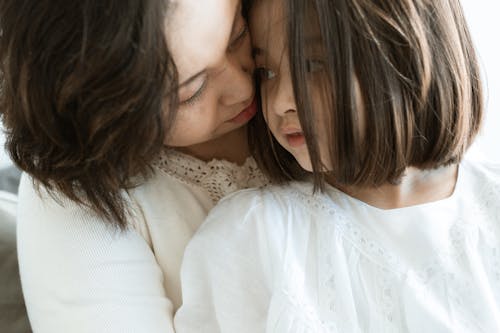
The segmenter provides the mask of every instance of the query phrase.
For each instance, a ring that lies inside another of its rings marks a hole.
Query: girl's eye
[[[239,48],[239,47],[242,43],[243,39],[244,40],[248,33],[248,27],[246,23],[245,22],[242,29],[235,38],[231,41],[229,46],[228,49],[229,51],[233,51]]]
[[[308,59],[310,60],[306,60],[306,69],[308,73],[313,73],[325,70],[325,65],[323,61],[314,59]]]
[[[192,95],[188,98],[180,101],[180,105],[192,105],[196,103],[202,96],[206,86],[208,80],[205,79],[197,91]]]
[[[267,68],[263,67],[257,67],[255,70],[256,75],[259,80],[262,81],[266,81],[271,80],[275,78],[277,74],[273,71]]]

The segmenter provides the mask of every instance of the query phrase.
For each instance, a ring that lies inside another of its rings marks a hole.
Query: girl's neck
[[[244,126],[240,128],[225,134],[215,139],[188,147],[175,148],[176,150],[195,157],[204,161],[209,161],[213,159],[217,159],[226,160],[237,164],[242,165],[250,155],[248,144],[247,127]]]
[[[451,196],[454,192],[457,180],[458,172],[458,165],[452,165],[450,166],[432,170],[422,170],[414,168],[408,168],[400,183],[396,185],[386,184],[376,188],[333,185],[347,194],[370,205],[380,209],[394,209],[408,207],[445,199]]]

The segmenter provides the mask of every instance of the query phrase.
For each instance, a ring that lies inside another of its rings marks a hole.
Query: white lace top
[[[164,152],[155,164],[155,174],[151,179],[130,192],[129,201],[133,210],[131,220],[133,227],[125,232],[119,232],[109,227],[97,216],[90,211],[63,198],[55,199],[42,190],[38,196],[28,175],[23,175],[19,192],[18,221],[18,249],[21,278],[29,316],[34,332],[46,333],[69,332],[74,333],[173,332],[173,314],[181,302],[179,271],[185,246],[204,219],[208,212],[221,197],[236,190],[266,183],[265,179],[256,166],[254,160],[249,158],[242,167],[225,161],[212,161],[207,163],[174,151]]]
[[[377,209],[330,187],[325,194],[312,195],[312,186],[304,183],[294,183],[289,186],[242,191],[225,199],[215,208],[187,248],[182,270],[183,305],[175,317],[176,332],[288,332],[369,332],[373,333],[406,332],[418,333],[437,332],[487,333],[500,331],[500,166],[475,165],[464,161],[460,166],[457,184],[453,195],[444,200],[406,208],[387,210]]]
[[[159,156],[155,164],[158,169],[172,176],[187,185],[198,187],[206,192],[215,204],[223,197],[238,190],[248,188],[261,186],[267,182],[253,158],[248,158],[242,167],[224,160],[213,160],[209,162],[205,162],[191,156],[172,150],[170,150]]]

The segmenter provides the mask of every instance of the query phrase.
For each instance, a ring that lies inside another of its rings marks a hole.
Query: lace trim
[[[187,184],[202,188],[207,191],[214,204],[218,202],[221,198],[231,193],[241,189],[264,186],[268,184],[268,180],[259,169],[254,159],[249,157],[241,167],[234,163],[228,161],[215,159],[209,162],[205,162],[196,158],[179,152],[175,150],[169,149],[162,152],[154,164],[156,168],[166,173]]]

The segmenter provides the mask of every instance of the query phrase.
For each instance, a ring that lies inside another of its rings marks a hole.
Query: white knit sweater
[[[133,213],[131,230],[121,232],[109,226],[92,212],[63,198],[55,198],[48,195],[43,189],[37,193],[29,176],[23,175],[19,191],[18,220],[18,248],[21,277],[29,318],[35,333],[104,333],[145,332],[149,333],[173,331],[172,316],[181,303],[179,270],[185,246],[215,203],[223,196],[236,190],[264,184],[265,179],[251,158],[242,166],[218,160],[207,163],[177,152],[170,151],[161,156],[155,165],[155,176],[131,192],[129,197]]]

